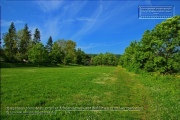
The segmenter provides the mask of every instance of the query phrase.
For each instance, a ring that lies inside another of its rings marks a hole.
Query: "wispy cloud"
[[[47,36],[51,35],[55,38],[59,37],[61,38],[63,37],[71,39],[78,41],[80,40],[87,35],[88,35],[94,32],[100,28],[104,25],[108,25],[107,26],[113,22],[117,22],[117,24],[125,25],[123,24],[133,21],[134,17],[133,15],[130,17],[128,16],[128,19],[125,20],[124,17],[127,17],[124,13],[124,11],[129,10],[129,7],[136,6],[137,6],[137,4],[133,4],[129,1],[116,2],[104,1],[106,2],[99,1],[93,2],[93,9],[89,9],[92,11],[87,14],[82,14],[82,10],[84,10],[88,5],[88,1],[74,1],[70,2],[60,1],[40,1],[36,3],[40,6],[40,7],[45,13],[44,15],[45,17],[42,29],[44,29],[44,34],[46,34],[42,36]],[[122,18],[122,21],[118,21],[121,19]],[[52,15],[52,11],[54,12]],[[115,27],[120,26],[118,25]]]
[[[32,39],[36,28],[38,28],[40,32],[41,38],[40,37],[42,43],[46,44],[47,41],[50,36],[52,36],[52,38],[58,37],[56,36],[60,35],[58,34],[59,30],[58,27],[55,27],[59,25],[58,24],[57,19],[53,19],[55,20],[51,22],[52,21],[48,20],[42,25],[36,24],[36,23],[34,24],[30,24],[29,26],[29,30],[31,30],[32,37]],[[52,40],[55,41],[54,39]]]
[[[63,2],[64,1],[60,1],[51,0],[47,1],[36,1],[36,2],[40,7],[43,12],[49,12],[55,10],[56,10],[62,6]]]
[[[1,21],[1,26],[7,27],[8,25],[9,27],[12,21],[14,24],[21,24],[26,22],[19,20],[10,21],[2,20]]]
[[[78,18],[70,19],[63,19],[63,24],[75,22],[94,22],[96,20],[91,18],[85,17],[76,17]]]
[[[83,8],[87,3],[89,1],[75,1],[71,2],[59,1],[51,0],[53,1],[40,1],[36,2],[39,7],[40,5],[41,10],[45,13],[40,15],[44,17],[42,24],[43,33],[44,39],[47,37],[52,36],[55,38],[59,37],[66,36],[66,34],[69,34],[69,31],[72,31],[68,29],[70,24],[71,23],[79,21],[83,21],[85,22],[92,21],[90,18],[78,16],[77,15]]]
[[[102,12],[102,5],[100,4],[96,9],[94,12],[88,19],[89,22],[88,22],[82,26],[82,28],[73,36],[72,37],[72,38],[77,39],[77,37],[81,36],[88,32],[96,23]],[[84,20],[86,19],[82,19],[80,20]],[[94,30],[96,27],[98,26],[94,27]]]
[[[60,32],[61,26],[59,20],[60,22],[60,18],[58,17],[53,17],[55,18],[51,18],[47,19],[47,20],[44,24],[44,29],[45,31],[44,32],[45,36],[44,34],[45,38],[43,39],[48,39],[50,35],[51,36],[54,38],[59,37],[60,37],[61,30]]]
[[[78,47],[83,49],[84,50],[91,49],[92,48],[96,48],[101,46],[102,47],[108,47],[112,46],[126,43],[126,41],[122,41],[118,42],[115,41],[111,42],[113,41],[109,42],[102,42],[96,43],[98,42],[94,43],[90,43],[85,45],[79,45]]]
[[[80,21],[94,22],[95,20],[95,19],[84,17],[80,17],[75,20]]]
[[[87,22],[79,29],[77,33],[72,36],[73,39],[79,39],[79,40],[84,36],[88,34],[92,33],[99,29],[101,27],[105,25],[109,26],[112,22],[117,22],[118,25],[114,26],[116,27],[121,25],[118,24],[124,25],[131,22],[135,19],[135,15],[127,15],[123,13],[127,10],[128,12],[129,8],[130,8],[134,7],[138,5],[136,2],[136,4],[132,4],[131,1],[127,1],[123,2],[123,1],[119,3],[120,2],[109,2],[111,1],[101,2],[100,0],[98,7],[95,9],[93,14],[89,16],[89,22]],[[129,18],[125,20],[125,17],[127,17]]]

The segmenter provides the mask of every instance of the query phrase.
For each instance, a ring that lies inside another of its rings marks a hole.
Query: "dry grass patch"
[[[99,97],[100,96],[93,96],[92,99],[93,104],[97,104],[102,102],[101,101]]]
[[[95,83],[105,85],[111,84],[115,84],[116,80],[117,80],[117,78],[109,73],[110,74],[103,73],[102,75],[97,78],[93,79],[92,82]]]
[[[75,94],[72,96],[73,100],[74,101],[79,104],[80,103],[84,102],[85,101],[84,96],[85,98],[84,94],[80,94],[82,93],[78,94]]]

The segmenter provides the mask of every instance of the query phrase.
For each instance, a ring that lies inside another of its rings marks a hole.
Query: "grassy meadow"
[[[2,119],[9,119],[18,120],[22,119],[29,120],[33,119],[40,120],[44,119],[71,120],[103,120],[140,119],[144,120],[149,119],[169,119],[176,120],[180,119],[180,85],[180,81],[178,77],[166,76],[162,76],[138,75],[131,73],[120,67],[102,67],[98,66],[78,67],[69,66],[65,67],[32,67],[10,68],[1,68],[1,95]],[[49,107],[63,107],[61,106],[68,107],[128,107],[141,107],[141,111],[125,110],[100,110],[68,111],[56,111],[55,114],[12,114],[8,113],[9,107],[13,108],[18,107],[40,107],[44,108]]]

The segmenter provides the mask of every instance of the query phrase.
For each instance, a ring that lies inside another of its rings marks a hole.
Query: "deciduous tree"
[[[38,64],[38,66],[42,63],[48,58],[46,58],[47,56],[47,52],[43,44],[42,43],[38,43],[35,45],[29,50],[28,55],[29,60],[34,63]]]

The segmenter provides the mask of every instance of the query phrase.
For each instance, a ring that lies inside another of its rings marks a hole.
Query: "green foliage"
[[[35,30],[33,41],[33,44],[36,44],[40,42],[41,40],[40,39],[41,35],[40,37],[40,32],[37,27]]]
[[[84,51],[82,51],[79,47],[76,52],[76,55],[77,59],[76,57],[77,61],[76,63],[79,65],[84,65],[86,61],[86,53],[85,55]]]
[[[48,43],[49,44],[45,47],[47,48],[48,45],[50,47],[48,47],[49,55],[50,60],[51,58],[51,63],[64,63],[62,64],[66,65],[70,63],[76,63],[76,51],[75,46],[76,48],[76,43],[74,41],[70,40],[58,40],[52,44],[51,40],[51,38],[49,38]],[[52,45],[52,48],[51,46]]]
[[[58,42],[54,42],[53,46],[52,44],[52,49],[50,53],[49,52],[49,56],[51,59],[51,63],[58,64],[56,63],[61,62],[61,58],[62,58],[61,54],[61,50],[57,43]]]
[[[150,72],[154,72],[154,68],[155,66],[153,62],[154,61],[147,61],[144,67],[144,70]]]
[[[4,57],[6,57],[4,53],[4,49],[0,48],[0,55],[1,53],[0,58],[0,62],[5,61],[6,58]]]
[[[16,55],[18,51],[17,40],[16,29],[14,23],[12,22],[9,28],[8,32],[3,35],[4,45],[4,53],[6,57],[5,57],[7,61],[11,61],[12,62],[16,60],[15,57],[16,59]]]
[[[51,36],[50,36],[47,42],[46,48],[48,52],[51,52],[53,44],[53,41]]]
[[[64,63],[65,65],[71,63],[75,63],[76,61],[76,48],[75,50],[76,46],[76,43],[75,42],[71,40],[67,40],[66,42],[65,51],[65,56]]]
[[[52,47],[53,47],[53,41],[51,36],[49,38],[45,47],[48,53],[48,57],[47,59],[46,62],[48,62],[48,63],[57,63],[53,60],[52,56],[53,57],[51,52],[52,52]],[[53,52],[54,52],[54,51]],[[53,54],[54,54],[54,53]]]
[[[65,65],[70,64],[68,63],[76,62],[72,60],[75,60],[75,51],[76,43],[71,40],[66,40],[68,41],[64,40],[57,40],[56,43],[57,43],[57,47],[56,48],[60,50],[56,50],[60,52],[58,54],[61,56],[59,61]]]
[[[31,47],[28,53],[28,57],[30,61],[34,63],[38,63],[38,65],[44,62],[47,58],[45,57],[47,57],[47,53],[46,49],[45,49],[43,44],[42,43],[38,43],[35,45],[33,45],[32,49]]]
[[[179,63],[180,58],[179,54],[180,50],[180,16],[176,16],[171,19],[169,19],[157,25],[156,25],[154,29],[150,31],[149,30],[145,31],[141,41],[137,42],[138,41],[131,42],[130,46],[126,48],[124,55],[120,58],[120,64],[130,70],[135,71],[144,70],[149,72],[153,72],[168,73],[168,74],[180,72],[180,61]]]
[[[116,66],[118,63],[117,55],[111,54],[113,53],[108,53],[102,54],[102,53],[95,55],[89,55],[80,49],[76,49],[76,42],[75,42],[71,40],[67,40],[61,39],[63,40],[58,40],[53,43],[52,37],[50,36],[45,47],[44,46],[41,42],[41,37],[40,32],[37,27],[33,35],[33,40],[31,40],[31,33],[28,28],[28,24],[25,24],[24,29],[19,30],[17,33],[15,28],[14,23],[12,23],[9,29],[9,33],[4,34],[4,37],[3,37],[5,45],[4,44],[4,49],[2,49],[3,53],[1,59],[2,60],[9,61],[27,62],[29,61],[38,64],[36,63],[41,64],[44,62],[48,63],[47,64],[51,63],[56,64],[58,63],[66,65],[78,64],[79,65],[105,65]]]
[[[93,64],[96,65],[102,65],[100,66],[105,65],[116,66],[118,63],[117,57],[113,54],[111,53],[106,52],[108,53],[103,54],[101,53],[98,55],[94,57],[93,58]]]
[[[28,57],[28,52],[29,46],[31,42],[30,43],[31,39],[31,33],[28,29],[28,25],[26,23],[24,29],[18,31],[17,35],[18,37],[18,48],[19,46],[18,55],[19,61],[23,61],[21,60],[26,59],[27,61]]]

